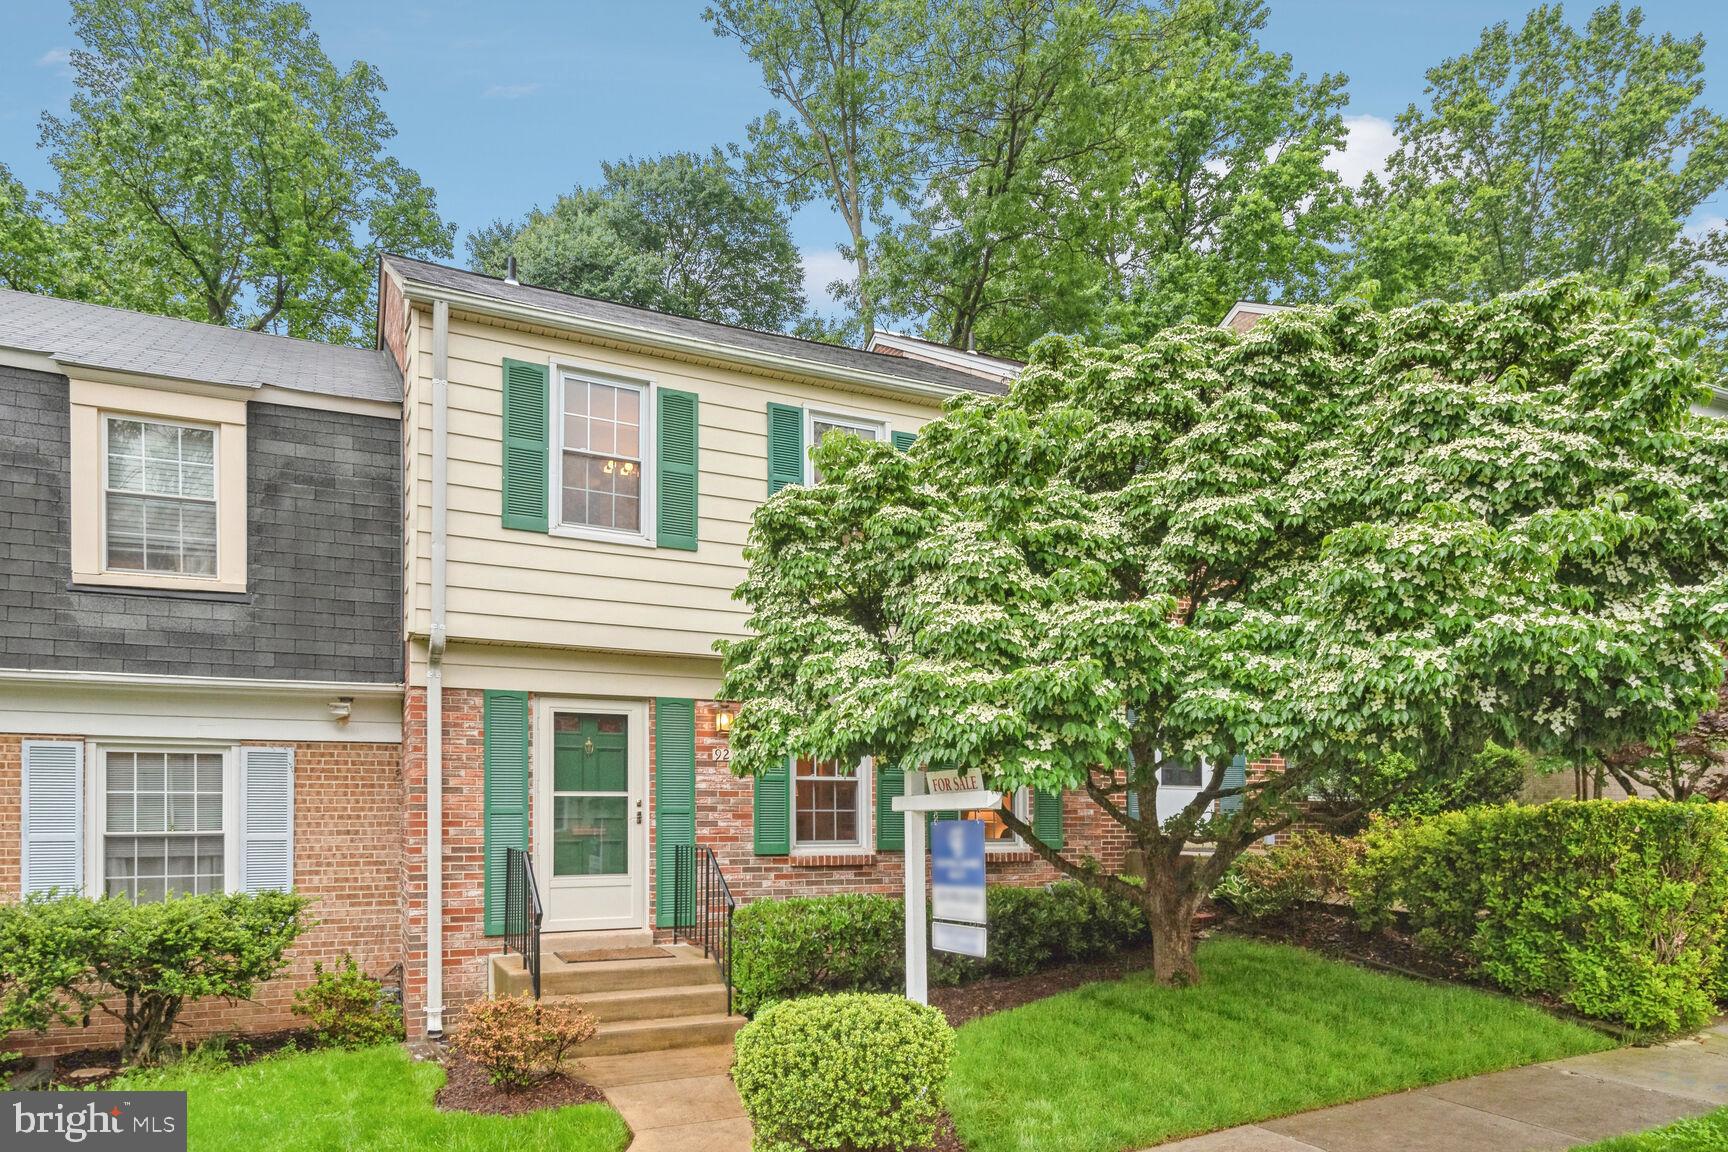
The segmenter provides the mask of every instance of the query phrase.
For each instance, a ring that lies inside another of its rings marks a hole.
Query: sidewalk
[[[723,1045],[581,1059],[570,1065],[569,1072],[601,1089],[635,1134],[628,1152],[749,1152],[752,1132],[729,1074],[733,1045]]]
[[[1645,1130],[1728,1105],[1728,1023],[1721,1023],[1697,1037],[1648,1048],[1620,1049],[1466,1079],[1222,1131],[1159,1146],[1158,1152],[1526,1152],[1571,1148],[1629,1132]]]

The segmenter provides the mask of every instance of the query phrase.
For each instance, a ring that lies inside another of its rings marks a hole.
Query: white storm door
[[[538,800],[536,807],[536,870],[540,879],[547,931],[613,930],[646,927],[646,705],[592,701],[550,701],[542,708]]]

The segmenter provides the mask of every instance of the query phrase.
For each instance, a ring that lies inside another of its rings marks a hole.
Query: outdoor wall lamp
[[[729,734],[734,720],[734,715],[729,707],[723,706],[716,711],[714,718],[715,726],[717,731],[724,734]]]

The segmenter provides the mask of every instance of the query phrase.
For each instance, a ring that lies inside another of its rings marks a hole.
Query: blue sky
[[[742,141],[747,122],[767,106],[759,75],[732,42],[716,38],[701,17],[701,0],[605,2],[305,0],[327,52],[341,63],[360,57],[378,66],[390,87],[385,105],[400,131],[394,151],[437,189],[441,211],[465,232],[500,216],[515,217],[576,184],[597,179],[601,160]],[[1473,45],[1483,27],[1498,20],[1519,21],[1531,5],[1510,0],[1403,3],[1396,0],[1273,0],[1265,41],[1310,74],[1339,70],[1349,77],[1352,141],[1339,169],[1354,180],[1390,148],[1390,119],[1422,94],[1424,68]],[[5,0],[7,34],[0,45],[0,159],[33,189],[49,186],[52,173],[36,145],[39,114],[64,108],[71,90],[64,54],[74,45],[64,0]],[[1718,0],[1658,0],[1644,5],[1648,28],[1708,38],[1706,103],[1728,114],[1728,5]],[[833,245],[845,234],[836,219],[820,209],[805,209],[794,222],[813,287],[833,279],[842,267]],[[1728,217],[1728,201],[1721,197],[1701,210],[1699,219]],[[1573,4],[1575,20],[1590,6]]]

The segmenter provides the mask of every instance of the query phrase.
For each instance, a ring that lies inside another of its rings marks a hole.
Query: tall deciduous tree
[[[74,0],[73,25],[83,47],[71,55],[77,87],[67,116],[44,115],[41,134],[60,180],[50,202],[61,218],[56,225],[90,262],[78,294],[106,303],[230,325],[340,341],[367,342],[371,336],[372,259],[380,250],[447,257],[455,231],[437,213],[433,191],[384,150],[395,130],[379,103],[384,84],[375,69],[361,61],[342,71],[325,54],[302,6],[266,0]]]
[[[782,329],[796,320],[803,308],[802,268],[786,216],[771,197],[745,184],[718,151],[706,156],[688,153],[602,164],[603,183],[561,196],[548,211],[533,210],[522,223],[496,222],[468,238],[471,267],[496,275],[503,273],[508,255],[517,256],[521,277],[537,285],[685,315],[766,330]]]
[[[749,171],[774,185],[794,208],[817,199],[831,206],[844,222],[850,240],[842,249],[857,275],[849,287],[859,325],[866,336],[876,323],[877,301],[871,269],[876,233],[891,220],[891,212],[914,192],[917,166],[912,142],[903,131],[908,7],[897,0],[721,0],[703,13],[718,35],[736,39],[761,70],[765,87],[779,104],[749,125]]]
[[[1411,106],[1398,120],[1399,149],[1388,159],[1386,179],[1364,183],[1354,278],[1377,282],[1380,302],[1393,305],[1425,298],[1481,298],[1520,287],[1533,279],[1579,272],[1607,285],[1626,286],[1650,262],[1664,264],[1674,279],[1656,302],[1662,314],[1728,336],[1728,316],[1711,263],[1728,253],[1722,228],[1694,237],[1685,232],[1688,218],[1728,183],[1728,124],[1702,104],[1704,39],[1646,34],[1641,11],[1615,3],[1596,10],[1581,30],[1570,25],[1559,5],[1537,7],[1516,33],[1504,22],[1485,30],[1476,48],[1429,70],[1425,107]]]
[[[787,755],[983,771],[993,788],[1081,788],[1145,853],[1150,880],[1135,886],[1056,851],[1011,811],[1002,817],[1036,854],[1064,873],[1137,903],[1153,930],[1155,975],[1173,983],[1197,979],[1189,920],[1233,858],[1301,817],[1303,799],[1321,789],[1376,805],[1463,766],[1490,739],[1576,755],[1669,737],[1717,699],[1728,615],[1728,425],[1691,414],[1703,381],[1692,347],[1665,339],[1625,296],[1567,281],[1477,304],[1435,304],[1379,316],[1359,305],[1280,314],[1243,337],[1216,328],[1182,327],[1110,352],[1056,339],[1042,344],[1008,397],[960,399],[905,452],[833,433],[814,449],[823,482],[784,488],[758,510],[747,551],[751,636],[725,644],[725,694],[743,701],[731,732],[735,771],[776,769]],[[1158,823],[1158,754],[1203,757],[1210,766],[1193,801]],[[1283,772],[1227,786],[1232,756],[1286,755]],[[1387,779],[1393,754],[1412,769]]]

